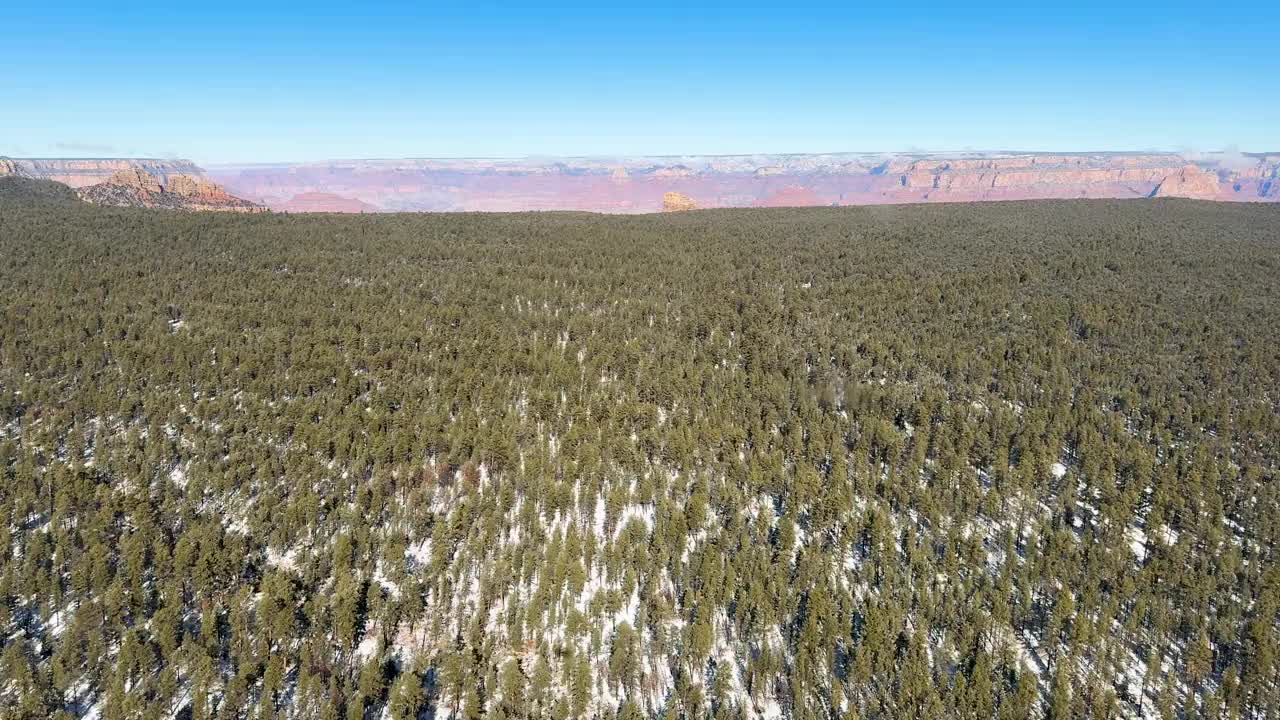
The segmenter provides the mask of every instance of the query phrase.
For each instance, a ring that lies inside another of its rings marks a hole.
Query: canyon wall
[[[0,158],[0,176],[13,176],[56,181],[74,188],[80,199],[90,203],[122,207],[158,208],[204,211],[259,212],[267,210],[263,206],[234,196],[205,176],[202,169],[189,160],[105,158],[99,159]]]
[[[995,153],[917,154],[828,153],[822,154],[568,158],[370,160],[213,166],[207,172],[187,160],[145,159],[56,159],[0,158],[0,174],[52,179],[82,190],[81,196],[99,203],[248,211],[259,205],[286,212],[486,211],[576,210],[617,213],[637,213],[686,208],[820,206],[1070,198],[1180,197],[1224,201],[1280,202],[1280,154],[1201,154],[1191,157],[1168,153]]]
[[[146,158],[0,158],[0,174],[16,174],[28,177],[52,180],[77,188],[104,182],[117,172],[140,169],[164,182],[172,175],[185,175],[198,176],[203,174],[203,170],[189,160]]]
[[[299,212],[583,210],[618,213],[658,212],[672,207],[671,197],[678,196],[697,207],[802,206],[1070,198],[1184,197],[1210,200],[1272,202],[1280,200],[1280,154],[1201,154],[1193,158],[1171,153],[991,153],[894,155],[863,153],[771,155],[565,158],[361,160],[302,163],[210,166],[209,175],[234,193],[275,209]]]

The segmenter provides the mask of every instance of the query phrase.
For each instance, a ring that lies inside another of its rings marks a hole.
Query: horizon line
[[[977,155],[1010,155],[1015,156],[1045,154],[1069,156],[1084,156],[1136,154],[1176,156],[1233,154],[1261,158],[1280,154],[1280,150],[1262,151],[1248,151],[1228,149],[1208,150],[1114,149],[1077,150],[979,149],[946,150],[913,149],[900,151],[886,150],[878,151],[862,150],[778,152],[630,154],[626,153],[573,154],[477,155],[369,156],[237,161],[196,161],[190,156],[119,155],[79,156],[23,156],[0,154],[0,160],[35,161],[60,160],[66,161],[113,160],[172,162],[186,162],[200,166],[239,166],[350,162],[440,161],[488,161],[654,159],[659,160],[689,158],[720,158],[850,156],[869,157],[882,156]]]

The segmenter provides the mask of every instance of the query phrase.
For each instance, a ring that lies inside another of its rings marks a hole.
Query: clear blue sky
[[[625,10],[582,4],[521,8],[480,2],[440,4],[222,2],[8,3],[0,12],[0,155],[175,155],[208,162],[372,157],[715,153],[993,149],[1209,149],[1280,150],[1280,10],[1275,2],[1130,2],[986,5],[907,3],[779,3],[712,7],[650,2]]]

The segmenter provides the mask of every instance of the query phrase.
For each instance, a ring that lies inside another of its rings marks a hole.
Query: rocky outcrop
[[[27,170],[17,162],[8,158],[0,157],[0,177],[20,177],[24,178],[31,177]]]
[[[77,192],[82,199],[91,203],[110,206],[203,211],[260,212],[266,209],[256,204],[233,196],[214,183],[187,175],[174,175],[166,184],[138,166],[115,171],[105,182],[79,188]]]
[[[190,199],[197,202],[208,204],[226,203],[236,199],[220,186],[215,183],[204,178],[187,175],[177,175],[170,178],[165,186],[167,191]]]
[[[663,196],[663,201],[662,208],[664,212],[675,212],[693,210],[698,207],[695,201],[687,195],[677,192],[666,192]]]
[[[12,176],[53,181],[74,188],[81,199],[90,203],[123,207],[159,208],[211,211],[258,212],[266,208],[234,196],[215,183],[202,176],[203,171],[188,160],[136,159],[86,159],[0,158],[0,177]]]
[[[167,181],[166,188],[169,192],[190,197],[198,197],[219,194],[227,194],[215,184],[189,175],[176,175]]]
[[[127,168],[113,173],[104,184],[112,185],[140,193],[159,193],[164,191],[164,185],[153,176],[139,168]]]

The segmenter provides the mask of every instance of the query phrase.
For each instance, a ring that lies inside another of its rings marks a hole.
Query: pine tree
[[[393,687],[388,707],[388,712],[393,720],[414,720],[422,710],[425,702],[425,695],[421,676],[414,669],[405,669],[397,678]]]

